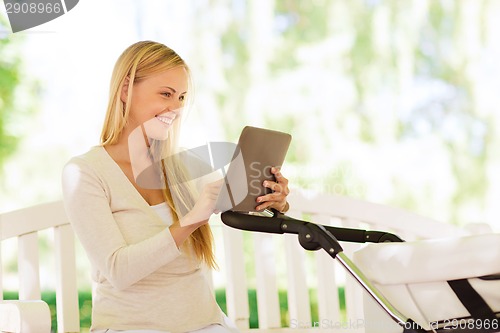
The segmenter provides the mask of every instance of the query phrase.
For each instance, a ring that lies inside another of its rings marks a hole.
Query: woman
[[[112,76],[109,102],[101,137],[101,145],[94,147],[88,152],[69,161],[63,172],[63,193],[66,210],[76,234],[86,251],[92,266],[92,277],[95,283],[93,294],[92,332],[187,332],[203,329],[223,332],[230,329],[225,316],[215,301],[213,294],[200,269],[201,262],[213,268],[215,263],[212,247],[212,235],[207,220],[215,211],[216,198],[221,186],[221,181],[207,184],[197,197],[189,184],[189,171],[175,158],[163,158],[175,155],[183,108],[188,96],[190,78],[188,66],[174,51],[160,43],[144,41],[132,45],[124,51],[117,61]],[[273,208],[282,211],[287,209],[288,180],[282,176],[278,169],[272,168],[277,182],[265,182],[274,192],[258,198],[257,209]]]

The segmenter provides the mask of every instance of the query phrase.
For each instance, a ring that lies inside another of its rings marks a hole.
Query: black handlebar
[[[280,234],[289,233],[298,235],[303,228],[303,226],[312,223],[292,218],[281,213],[275,212],[273,217],[268,217],[244,214],[230,211],[226,211],[221,214],[221,218],[224,224],[237,229],[251,231]],[[323,228],[334,236],[339,241],[343,241],[359,243],[371,242],[375,243],[386,242],[404,242],[401,238],[391,233],[379,231],[369,231],[358,229],[342,228],[322,225]]]

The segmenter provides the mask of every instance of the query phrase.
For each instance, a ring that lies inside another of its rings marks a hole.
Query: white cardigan
[[[191,331],[216,323],[223,324],[223,314],[216,302],[212,290],[201,271],[199,262],[194,255],[178,249],[167,226],[133,186],[123,172],[102,146],[96,146],[85,154],[71,159],[65,166],[62,177],[64,202],[68,216],[76,234],[86,251],[92,266],[92,277],[96,284],[93,293],[92,326],[91,331],[99,329],[110,329],[119,330],[142,329],[164,330],[172,333]]]

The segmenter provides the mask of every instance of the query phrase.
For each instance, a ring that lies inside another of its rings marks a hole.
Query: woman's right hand
[[[200,196],[192,209],[184,216],[180,219],[179,224],[181,225],[175,225],[170,227],[170,231],[175,241],[178,249],[189,236],[193,232],[199,227],[208,222],[208,220],[213,213],[217,213],[215,208],[217,199],[223,183],[223,179],[207,184],[204,186]]]
[[[199,197],[191,211],[179,220],[181,226],[195,225],[200,226],[207,222],[211,215],[218,212],[216,209],[216,205],[217,199],[224,181],[222,178],[214,182],[206,184],[203,188]]]

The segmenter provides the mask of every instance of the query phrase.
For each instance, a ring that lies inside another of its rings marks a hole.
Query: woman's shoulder
[[[92,146],[87,152],[77,155],[71,157],[67,163],[68,164],[80,164],[78,165],[87,164],[92,164],[95,162],[102,162],[105,158],[107,153],[103,146]]]
[[[91,182],[108,183],[112,179],[117,178],[119,173],[117,171],[113,161],[103,146],[93,146],[85,153],[71,157],[64,166],[62,172],[62,181],[68,183],[81,182],[84,178],[86,182]]]
[[[66,163],[63,169],[77,169],[83,171],[90,171],[93,173],[100,173],[98,170],[109,168],[109,163],[108,159],[110,158],[103,146],[93,146],[86,152],[82,154],[71,157]]]

